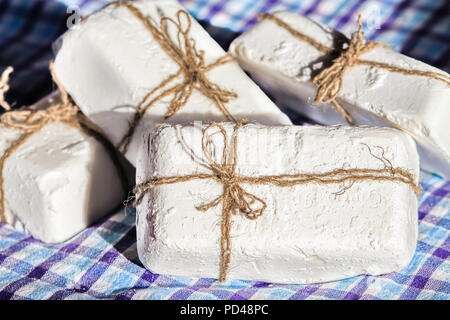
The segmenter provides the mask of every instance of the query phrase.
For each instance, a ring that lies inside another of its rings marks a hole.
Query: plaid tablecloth
[[[416,253],[410,264],[400,272],[377,277],[360,276],[340,281],[314,285],[282,285],[245,281],[231,281],[222,284],[210,279],[179,278],[153,274],[142,267],[136,255],[135,212],[118,212],[65,243],[57,245],[46,245],[6,225],[0,225],[0,299],[386,299],[450,299],[450,182],[422,171],[421,182],[424,190],[420,198],[419,221],[419,240]],[[406,54],[450,72],[450,4],[448,0],[376,0],[372,1],[338,0],[181,0],[187,8],[225,48],[236,35],[255,23],[255,16],[260,12],[284,9],[300,13],[347,32],[355,30],[355,12],[360,11],[372,20],[366,20],[366,34],[368,38],[385,43]],[[51,54],[51,43],[67,29],[66,21],[75,11],[86,15],[109,1],[90,0],[56,1],[2,0],[0,4],[0,69],[12,64],[16,70],[8,100],[18,105],[32,103],[53,89],[47,67]],[[298,115],[289,113],[293,120],[298,121]]]

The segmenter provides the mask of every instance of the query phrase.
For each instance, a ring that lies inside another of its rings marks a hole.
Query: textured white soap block
[[[397,127],[411,135],[418,144],[422,167],[450,179],[450,128],[447,123],[450,116],[450,87],[439,81],[419,76],[407,76],[382,69],[360,65],[356,65],[346,70],[343,80],[343,87],[337,99],[352,116],[357,124]],[[263,20],[232,42],[229,50],[239,61],[242,67],[251,73],[253,77],[282,103],[323,124],[345,124],[345,119],[329,104],[311,106],[318,88],[311,81],[311,73],[321,68],[325,55],[309,44],[298,39],[271,20]],[[311,37],[320,43],[333,48],[333,43],[340,33],[300,15],[288,12],[279,12],[275,15],[293,28]],[[446,74],[445,72],[386,48],[378,47],[362,55],[360,59],[386,63],[398,67]]]
[[[6,222],[18,229],[28,232],[34,237],[45,242],[54,243],[61,242],[70,238],[116,208],[124,197],[124,192],[118,172],[111,159],[101,143],[77,129],[61,122],[55,122],[45,126],[41,131],[37,132],[22,145],[7,159],[3,172],[4,180],[5,208]],[[1,154],[21,135],[21,131],[0,127],[0,150]],[[32,108],[44,108],[53,102],[58,102],[59,96],[54,96],[44,99]]]
[[[233,215],[231,230],[231,263],[227,279],[244,279],[283,283],[310,283],[334,280],[362,274],[382,274],[400,270],[408,264],[415,250],[417,238],[417,198],[410,186],[396,182],[366,181],[356,183],[341,195],[333,194],[342,190],[342,184],[322,185],[312,183],[290,187],[278,187],[271,185],[242,185],[244,190],[264,200],[268,207],[257,220],[249,220],[240,215]],[[307,126],[267,126],[252,124],[240,129],[238,136],[237,172],[242,176],[252,176],[309,173],[321,173],[341,168],[350,169],[383,169],[386,165],[374,156],[381,157],[383,148],[385,158],[391,162],[393,167],[407,170],[418,180],[419,166],[415,143],[408,135],[391,128],[362,128]],[[137,208],[137,243],[140,260],[152,272],[181,276],[218,278],[220,265],[221,205],[202,213],[195,208],[210,202],[222,194],[222,185],[214,179],[188,181],[156,187],[148,192]],[[201,147],[201,126],[162,125],[144,139],[137,165],[137,184],[154,178],[212,172],[198,163],[205,159]],[[218,133],[212,137],[219,154],[223,144]],[[225,123],[225,128],[230,136],[234,126]]]
[[[55,61],[55,71],[62,84],[85,114],[103,129],[112,142],[117,145],[126,133],[134,116],[134,109],[141,101],[145,95],[158,86],[168,77],[178,72],[179,67],[167,54],[140,21],[124,7],[110,6],[90,16],[68,32],[62,39]],[[236,93],[238,97],[225,104],[227,108],[236,119],[246,118],[269,124],[290,124],[290,121],[248,77],[235,61],[214,68],[207,72],[208,79],[222,88]],[[195,120],[226,120],[214,103],[195,89],[188,101],[177,114],[168,119],[168,122],[183,123]],[[167,97],[152,106],[147,112],[131,143],[125,156],[134,165],[141,134],[138,130],[151,128],[155,123],[163,122],[163,116],[167,111],[171,97]],[[183,8],[177,1],[169,0],[160,1],[134,1],[133,5],[158,26],[162,15],[176,19],[176,13]],[[206,65],[210,64],[226,54],[223,50],[192,17],[192,26],[189,35],[195,40],[198,51],[204,50]],[[177,81],[181,82],[183,78],[179,77]]]

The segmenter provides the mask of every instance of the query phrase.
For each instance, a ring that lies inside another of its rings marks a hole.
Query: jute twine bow
[[[358,31],[352,34],[347,43],[348,47],[346,49],[338,48],[331,48],[323,45],[312,38],[293,28],[274,14],[266,13],[258,15],[259,20],[267,19],[274,22],[297,38],[311,45],[325,54],[329,54],[337,51],[339,54],[338,58],[334,59],[330,67],[324,69],[312,79],[312,82],[318,86],[318,89],[313,104],[330,103],[339,111],[349,124],[354,124],[354,120],[341,104],[337,103],[337,98],[342,88],[343,76],[348,69],[356,65],[364,65],[384,69],[389,71],[406,75],[413,75],[426,77],[440,81],[450,86],[450,76],[440,73],[417,70],[404,69],[390,64],[360,59],[361,55],[381,46],[388,48],[386,45],[371,41],[364,42],[364,35],[362,28],[361,15],[358,13]]]
[[[168,77],[158,86],[149,92],[142,100],[138,106],[133,120],[131,123],[128,131],[119,143],[118,147],[122,152],[126,151],[136,128],[144,115],[148,109],[163,98],[171,95],[173,96],[169,104],[168,110],[164,116],[166,119],[174,115],[186,104],[194,89],[200,92],[214,103],[226,118],[227,120],[235,122],[235,120],[224,104],[237,97],[235,93],[223,89],[208,79],[207,72],[221,65],[234,61],[232,57],[227,54],[210,64],[206,64],[203,50],[197,52],[195,40],[188,35],[191,29],[191,19],[188,13],[183,10],[179,10],[176,16],[176,20],[168,17],[161,18],[159,28],[154,25],[150,20],[145,17],[143,13],[129,2],[115,2],[110,4],[116,6],[126,8],[143,24],[160,46],[167,54],[179,67],[179,71]],[[168,29],[169,23],[176,27],[176,41],[172,40],[168,33]],[[180,78],[184,79],[179,84],[169,85],[175,80]],[[154,95],[163,88],[164,90],[155,96]]]
[[[221,259],[219,280],[225,282],[230,264],[231,244],[230,232],[232,215],[241,214],[247,219],[254,220],[261,216],[267,207],[266,201],[248,192],[243,188],[242,184],[253,185],[273,185],[279,187],[288,187],[312,183],[327,185],[332,184],[340,184],[351,183],[340,194],[344,192],[359,181],[387,181],[403,183],[409,185],[418,197],[422,189],[415,182],[414,175],[402,169],[393,168],[391,163],[384,156],[384,151],[381,157],[375,156],[369,148],[370,153],[385,164],[384,169],[339,169],[323,173],[272,175],[253,177],[241,176],[236,172],[237,160],[238,131],[247,121],[241,120],[236,123],[234,129],[231,141],[228,140],[227,133],[221,123],[212,123],[203,130],[202,143],[202,150],[207,163],[205,167],[211,170],[211,174],[194,174],[182,176],[161,177],[152,179],[136,186],[133,190],[135,194],[135,205],[139,204],[149,190],[158,186],[178,183],[195,180],[205,180],[212,179],[222,184],[223,190],[221,196],[207,204],[197,207],[198,211],[205,211],[222,204],[222,212],[220,250]],[[215,150],[211,138],[208,132],[215,127],[224,139],[224,145],[222,153],[221,162],[217,162],[211,150]]]
[[[4,183],[3,169],[8,158],[35,133],[39,131],[48,124],[59,121],[76,128],[93,137],[102,144],[107,152],[110,156],[118,172],[124,191],[128,190],[128,183],[114,147],[109,142],[104,136],[99,128],[80,112],[78,107],[72,104],[68,95],[57,78],[54,71],[53,62],[50,62],[50,70],[54,80],[61,94],[61,102],[52,105],[45,109],[39,110],[24,109],[20,110],[10,110],[10,107],[4,99],[4,95],[8,89],[9,74],[14,70],[10,67],[4,71],[0,80],[0,106],[7,111],[0,116],[0,126],[5,128],[17,130],[23,132],[6,150],[0,158],[0,222],[6,222],[5,210]]]

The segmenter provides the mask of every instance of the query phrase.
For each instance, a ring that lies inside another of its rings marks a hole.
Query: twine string
[[[328,54],[332,52],[338,51],[339,56],[333,60],[331,66],[323,69],[320,73],[313,77],[312,82],[318,86],[317,92],[314,100],[314,104],[327,103],[331,103],[341,114],[349,124],[354,124],[353,118],[337,100],[338,95],[342,89],[343,83],[343,76],[348,69],[356,65],[362,65],[384,69],[388,71],[411,76],[422,76],[442,82],[450,87],[450,76],[435,72],[405,69],[385,63],[371,61],[360,59],[361,55],[370,51],[377,47],[381,47],[389,48],[385,45],[377,42],[370,41],[364,42],[364,33],[362,29],[361,14],[358,14],[358,30],[351,35],[347,42],[348,46],[346,49],[340,48],[335,49],[323,45],[307,35],[297,30],[273,14],[265,13],[258,16],[259,20],[270,20],[287,31],[295,37],[311,45],[324,54]]]
[[[232,215],[239,213],[249,220],[257,220],[267,208],[266,201],[248,192],[243,188],[242,184],[255,185],[273,185],[279,187],[289,187],[306,184],[315,183],[323,185],[351,183],[344,191],[351,187],[354,183],[362,181],[387,181],[403,183],[411,187],[414,192],[418,197],[422,189],[415,182],[414,175],[403,169],[387,166],[383,152],[382,157],[375,157],[384,163],[384,169],[338,169],[323,173],[299,174],[268,175],[255,177],[241,176],[236,173],[237,159],[237,147],[238,143],[237,136],[238,130],[245,125],[246,120],[240,120],[235,125],[230,142],[226,131],[221,123],[212,123],[203,130],[202,141],[202,150],[207,163],[207,167],[212,172],[208,174],[193,174],[181,176],[163,177],[155,178],[134,187],[135,199],[134,206],[138,205],[148,191],[158,186],[167,185],[195,180],[204,180],[213,179],[223,185],[223,192],[219,197],[204,205],[195,208],[203,212],[222,204],[221,236],[220,240],[221,254],[219,281],[225,281],[229,270],[231,249],[231,239],[230,235]],[[210,147],[213,143],[208,133],[212,128],[216,128],[223,138],[224,144],[221,161],[217,163],[215,155]]]
[[[183,10],[178,11],[175,19],[168,17],[161,17],[158,28],[137,8],[129,2],[115,2],[110,5],[127,8],[145,27],[151,34],[153,38],[173,61],[179,66],[179,71],[169,76],[159,85],[148,93],[144,97],[137,107],[136,112],[127,132],[118,144],[119,151],[126,152],[135,131],[147,110],[157,102],[166,97],[172,96],[167,111],[164,116],[165,119],[172,117],[187,103],[194,90],[198,91],[214,103],[228,121],[236,121],[225,106],[232,98],[238,97],[236,93],[223,89],[217,84],[208,79],[207,72],[217,67],[235,60],[228,54],[219,58],[211,64],[206,64],[203,50],[197,51],[195,40],[189,36],[192,24],[189,14]],[[169,34],[169,26],[175,27],[176,33],[176,40],[172,40]],[[172,84],[176,79],[183,78],[180,83]]]

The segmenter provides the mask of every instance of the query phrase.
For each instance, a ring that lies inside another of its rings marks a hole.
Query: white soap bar
[[[450,179],[450,128],[447,123],[450,116],[450,88],[442,82],[424,77],[412,75],[407,76],[379,68],[360,65],[356,65],[347,69],[343,78],[343,85],[337,101],[346,108],[357,124],[397,127],[410,134],[418,144],[422,167]],[[281,103],[320,123],[327,124],[345,124],[345,119],[330,104],[310,105],[314,99],[318,87],[311,82],[311,74],[321,70],[323,61],[329,61],[324,54],[306,42],[300,40],[271,20],[263,20],[232,42],[229,50],[239,61],[242,67],[251,73],[255,80],[269,91]],[[288,12],[279,12],[274,15],[295,29],[305,34],[328,47],[334,47],[333,42],[342,34],[302,16]],[[385,63],[402,68],[433,72],[445,75],[445,72],[386,48],[378,47],[360,56],[361,59]]]
[[[164,80],[178,72],[180,67],[161,47],[150,32],[144,26],[128,9],[123,7],[109,6],[85,19],[81,24],[71,30],[64,36],[55,60],[55,71],[62,84],[85,114],[103,129],[110,140],[117,146],[127,132],[135,113],[135,108],[150,91],[160,86]],[[206,72],[207,78],[221,88],[232,92],[238,95],[225,104],[227,109],[237,119],[246,118],[269,124],[291,124],[290,120],[270,100],[248,77],[236,62],[230,62],[213,68]],[[192,95],[178,113],[169,118],[168,122],[183,123],[195,120],[208,120],[217,121],[226,119],[217,106],[197,89],[193,89]],[[173,94],[160,100],[150,107],[136,132],[124,156],[134,165],[141,135],[138,131],[143,128],[151,128],[156,123],[163,121]],[[137,8],[157,26],[163,16],[176,20],[177,12],[184,9],[177,1],[169,0],[159,1],[135,1],[131,3]],[[191,28],[188,36],[195,40],[197,52],[204,51],[205,64],[209,65],[225,55],[224,51],[191,16]],[[171,40],[177,42],[173,24],[168,25]],[[183,82],[183,76],[178,76],[171,85]],[[183,26],[187,27],[186,19],[183,18]]]
[[[4,180],[3,185],[6,223],[11,224],[17,229],[27,232],[37,239],[45,242],[54,243],[65,241],[118,207],[125,194],[117,169],[102,144],[93,137],[87,135],[76,128],[61,122],[55,122],[47,125],[41,130],[35,133],[15,151],[6,161],[3,171]],[[22,131],[0,127],[0,154],[3,154],[22,133]],[[48,106],[54,102],[59,102],[59,94],[44,99],[31,108],[41,109]]]
[[[417,238],[417,197],[410,186],[399,182],[365,180],[349,185],[336,184],[326,185],[314,183],[286,187],[258,184],[241,184],[243,190],[264,200],[268,207],[257,220],[249,220],[241,215],[233,215],[231,227],[231,262],[227,279],[242,279],[284,283],[310,283],[334,280],[362,274],[382,274],[400,270],[408,264],[415,250]],[[407,135],[395,129],[383,127],[367,128],[305,126],[268,126],[249,124],[238,131],[236,172],[241,176],[256,177],[267,175],[310,173],[318,174],[339,169],[383,169],[390,162],[394,168],[400,168],[411,173],[417,184],[419,171],[418,157],[414,141]],[[223,192],[222,184],[212,179],[194,180],[155,187],[147,192],[137,208],[137,244],[139,256],[144,266],[153,272],[181,276],[218,278],[219,272],[222,204],[200,213],[196,208],[217,199]],[[199,163],[206,160],[201,147],[202,127],[183,125],[162,125],[146,137],[140,151],[137,167],[137,184],[156,178],[202,173],[211,174],[210,170]],[[212,134],[213,142],[220,156],[223,144],[220,134]],[[231,137],[233,126],[228,122],[224,127]],[[346,187],[350,187],[340,195],[336,195]]]

